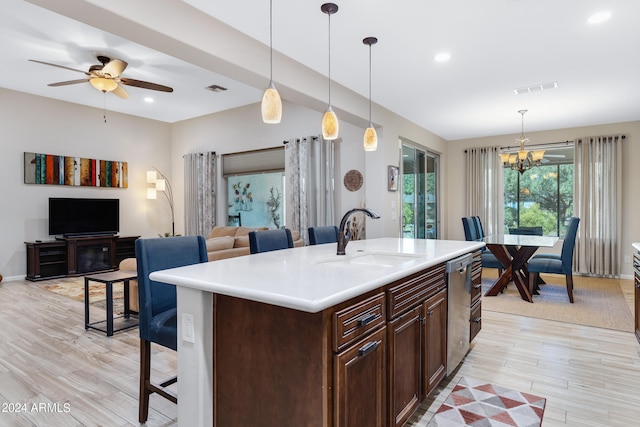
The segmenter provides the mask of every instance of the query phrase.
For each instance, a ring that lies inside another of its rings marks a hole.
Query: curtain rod
[[[548,148],[556,148],[559,146],[564,145],[566,146],[574,143],[574,140],[568,140],[566,141],[562,141],[549,143],[539,144],[525,144],[525,148],[535,148],[539,149]],[[518,146],[504,146],[499,148],[500,150],[507,151],[521,148]]]
[[[189,153],[192,154],[199,154],[201,156],[207,153]],[[216,155],[216,152],[214,151],[212,151],[208,153],[211,153],[209,154]],[[186,154],[182,156],[183,158],[188,154]]]
[[[306,137],[301,139],[300,138],[296,138],[295,140],[296,142],[300,142],[301,140],[305,140],[307,139]],[[313,136],[310,138],[315,141],[319,139],[319,137],[317,136]],[[284,144],[286,145],[287,144],[291,141],[288,140],[284,140],[283,143]]]

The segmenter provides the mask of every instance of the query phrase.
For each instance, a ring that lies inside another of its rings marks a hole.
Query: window
[[[573,215],[573,184],[574,180],[573,147],[565,147],[558,149],[547,149],[541,166],[535,167],[521,174],[507,167],[504,170],[504,222],[505,232],[514,227],[524,227],[543,226],[543,235],[564,237],[568,220]]]

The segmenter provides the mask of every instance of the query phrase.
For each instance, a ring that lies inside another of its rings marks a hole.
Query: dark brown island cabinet
[[[139,236],[122,237],[118,236],[92,236],[88,237],[72,237],[46,241],[37,241],[25,242],[27,259],[27,271],[26,280],[37,281],[55,278],[79,276],[89,273],[117,270],[119,262],[126,258],[135,257],[135,241]]]
[[[214,295],[213,413],[215,426],[243,425],[278,426],[387,427],[404,425],[425,398],[430,395],[447,373],[447,292],[445,264],[439,264],[317,313],[310,313],[218,294]],[[471,338],[480,331],[480,286],[472,287],[472,303],[469,315]],[[481,280],[481,252],[473,253],[472,279],[477,286]]]

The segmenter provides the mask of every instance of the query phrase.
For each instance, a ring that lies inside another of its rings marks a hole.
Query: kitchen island
[[[151,279],[177,285],[178,321],[178,420],[181,425],[197,426],[294,425],[317,426],[368,425],[402,425],[445,374],[446,357],[446,291],[444,262],[481,249],[485,243],[477,242],[384,238],[350,242],[345,256],[337,256],[335,243],[275,251],[151,273]]]

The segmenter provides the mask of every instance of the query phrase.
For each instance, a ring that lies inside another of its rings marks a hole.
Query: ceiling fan
[[[61,65],[30,59],[29,61],[82,73],[89,77],[81,79],[60,82],[48,84],[48,86],[54,87],[88,82],[94,87],[104,93],[108,92],[112,92],[119,97],[124,99],[128,98],[128,94],[122,86],[124,85],[165,92],[174,92],[171,87],[161,85],[144,81],[122,77],[120,76],[127,66],[127,62],[117,59],[113,59],[98,54],[97,59],[101,64],[90,66],[88,71],[84,71]]]

